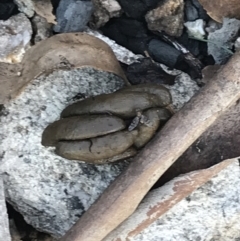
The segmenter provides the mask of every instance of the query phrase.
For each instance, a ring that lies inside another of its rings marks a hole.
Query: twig
[[[109,233],[134,212],[138,205],[149,190],[158,179],[197,138],[229,107],[240,98],[240,53],[236,53],[230,60],[201,90],[198,94],[191,99],[178,113],[174,115],[164,127],[146,147],[136,156],[135,160],[129,166],[104,192],[100,197],[84,214],[79,220],[66,234],[60,241],[100,241]]]

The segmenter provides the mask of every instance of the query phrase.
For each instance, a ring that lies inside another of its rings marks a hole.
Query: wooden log
[[[161,131],[155,137],[136,157],[126,170],[120,175],[116,179],[104,192],[94,204],[90,207],[73,227],[62,237],[61,241],[100,241],[134,212],[138,205],[149,190],[158,179],[197,138],[228,108],[240,98],[240,53],[236,53],[229,61],[198,94],[191,99],[178,113],[174,115]]]

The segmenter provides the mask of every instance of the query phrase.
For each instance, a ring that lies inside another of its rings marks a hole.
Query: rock
[[[202,39],[205,37],[205,31],[204,29],[205,23],[202,19],[198,19],[195,21],[189,22],[185,22],[184,25],[187,29],[188,33],[189,36],[197,38]]]
[[[76,222],[81,215],[97,198],[113,179],[119,174],[126,164],[125,162],[103,166],[97,165],[89,165],[84,163],[73,161],[69,161],[56,155],[52,148],[46,148],[41,145],[41,136],[44,129],[48,124],[58,119],[61,112],[72,100],[79,92],[86,97],[103,93],[108,93],[120,88],[124,85],[124,81],[112,73],[107,76],[100,71],[89,69],[81,70],[61,70],[50,72],[47,76],[41,75],[29,83],[23,92],[5,106],[1,113],[0,120],[0,143],[1,169],[6,187],[6,197],[9,203],[13,205],[15,209],[22,213],[26,221],[39,230],[46,232],[58,237],[68,230],[72,224]],[[186,83],[186,81],[179,79],[179,82]],[[185,91],[189,91],[186,87]]]
[[[165,220],[164,215],[169,212],[173,214],[179,213],[178,207],[171,209],[174,205],[178,205],[178,203],[184,202],[184,199],[190,200],[189,195],[200,187],[204,185],[214,177],[218,174],[225,171],[225,169],[231,165],[234,166],[237,161],[236,159],[227,159],[222,162],[207,169],[197,170],[174,178],[163,186],[152,190],[146,195],[134,213],[123,222],[106,237],[101,241],[114,241],[135,240],[137,235],[144,233],[147,233],[146,240],[152,240],[153,236],[148,231],[149,226],[154,223],[163,221],[165,223],[170,226],[172,225],[171,221]],[[190,238],[186,232],[185,236],[189,241]],[[192,204],[187,204],[189,209],[191,208]],[[167,232],[168,228],[162,230],[163,232]],[[175,222],[176,221],[173,216],[172,220]],[[181,230],[183,225],[184,221],[181,225]],[[215,207],[213,208],[219,209],[219,207]],[[197,240],[199,239],[190,239],[192,240]],[[161,238],[161,240],[167,240]],[[168,240],[173,240],[169,238]],[[155,239],[157,241],[160,239]],[[168,236],[163,237],[167,238]],[[191,222],[190,220],[187,221]]]
[[[207,23],[206,27],[205,29],[207,33],[209,33],[214,32],[222,27],[222,24],[217,22],[213,20],[209,20]]]
[[[174,68],[180,55],[182,53],[172,46],[160,40],[156,39],[153,39],[149,42],[148,47],[148,51],[150,55],[153,59],[154,60],[158,62],[166,65],[171,68]]]
[[[198,11],[194,5],[191,0],[186,0],[185,3],[185,10],[184,8],[185,12],[186,20],[189,21],[194,21],[199,18],[199,16]]]
[[[14,1],[17,5],[18,6],[18,10],[26,15],[30,18],[33,17],[34,13],[34,1],[32,0],[14,0]]]
[[[22,213],[26,221],[38,229],[57,236],[62,235],[92,203],[120,171],[124,163],[117,165],[95,166],[77,162],[68,161],[56,155],[51,148],[46,148],[41,145],[41,134],[48,124],[58,119],[62,110],[76,99],[112,92],[127,84],[119,64],[111,49],[104,42],[85,33],[68,33],[66,34],[59,34],[42,41],[30,49],[26,54],[22,62],[23,68],[18,79],[26,80],[18,92],[11,100],[7,102],[1,112],[0,121],[0,150],[1,162],[0,169],[3,173],[4,179],[7,186],[6,191],[7,200],[17,210]],[[6,129],[11,128],[11,133]],[[14,147],[17,142],[19,147]],[[102,57],[96,60],[96,56]],[[11,123],[12,127],[7,126]]]
[[[21,62],[21,61],[26,50],[29,46],[32,35],[32,29],[31,24],[27,17],[24,14],[20,13],[20,14],[12,16],[12,17],[5,21],[0,21],[0,62],[11,63],[16,63]]]
[[[179,37],[182,33],[183,29],[184,5],[184,4],[183,0],[169,0],[165,1],[161,1],[155,9],[151,10],[146,14],[145,18],[147,22],[148,26],[149,29],[155,31],[164,31],[171,36]]]
[[[120,172],[125,164],[99,166],[95,165],[89,165],[74,161],[69,161],[56,155],[51,148],[46,148],[41,145],[41,136],[44,129],[48,124],[58,119],[60,113],[72,100],[79,92],[86,97],[103,93],[108,93],[118,89],[124,85],[124,81],[113,74],[106,75],[106,73],[89,68],[84,71],[76,70],[68,71],[66,70],[56,71],[47,76],[42,76],[32,81],[20,95],[13,101],[5,105],[4,116],[1,116],[1,134],[0,155],[2,156],[1,165],[1,170],[4,172],[3,177],[7,186],[6,191],[6,197],[9,203],[13,205],[16,210],[23,214],[26,221],[39,230],[58,236],[62,235],[95,200],[99,195],[107,186]]]
[[[139,59],[136,63],[131,64],[127,66],[126,65],[122,65],[124,69],[126,75],[129,82],[134,85],[138,84],[149,83],[155,83],[173,85],[176,76],[168,74],[163,70],[159,63],[153,62],[151,58],[147,57],[149,58],[143,58]]]
[[[162,67],[164,67],[164,70],[173,75],[177,75],[174,85],[168,86],[170,85],[166,85],[167,88],[169,89],[172,96],[173,102],[173,106],[174,110],[178,111],[179,110],[184,106],[184,104],[188,102],[199,90],[200,89],[196,82],[191,79],[188,74],[185,73],[180,71],[175,70],[173,71],[167,71],[166,66],[165,68],[162,64]]]
[[[185,20],[190,21],[194,21],[199,18],[204,20],[208,20],[209,18],[206,11],[204,10],[202,6],[199,2],[198,0],[185,0],[185,8],[184,6],[185,14]]]
[[[117,1],[115,0],[92,0],[94,8],[94,11],[91,18],[90,23],[89,23],[91,27],[97,29],[101,27],[107,22],[108,22],[110,18],[114,17],[118,17],[121,15],[122,11],[121,12],[121,7]]]
[[[226,19],[226,17],[223,21],[223,25],[222,28],[211,33],[209,33],[208,38],[208,53],[213,56],[214,59],[216,64],[225,64],[228,59],[232,55],[231,50],[234,44],[234,42],[238,36],[238,34],[240,27],[240,20],[234,19]]]
[[[240,37],[238,37],[235,42],[234,46],[236,51],[239,51],[240,49]]]
[[[57,32],[80,32],[84,30],[86,26],[90,19],[91,15],[93,11],[93,5],[91,1],[89,0],[78,1],[76,0],[68,0],[70,1],[61,0],[58,7],[56,11],[57,23],[54,27],[54,31]]]
[[[28,18],[32,18],[36,12],[38,15],[43,17],[50,23],[56,24],[55,19],[55,17],[52,12],[53,10],[51,0],[43,0],[45,1],[37,0],[14,0],[17,5],[18,5],[19,11],[25,14]]]
[[[52,30],[52,24],[48,23],[46,19],[36,14],[35,14],[33,18],[32,17],[32,21],[33,29],[35,34],[34,35],[34,42],[36,45],[36,43],[48,38],[53,35]]]
[[[34,1],[34,6],[36,14],[46,19],[47,22],[52,24],[56,24],[55,17],[55,15],[53,13],[53,6],[51,0],[47,0],[41,1],[42,0]]]
[[[4,191],[3,181],[1,175],[0,178],[0,211],[1,215],[0,216],[0,240],[9,241],[11,241],[10,233],[9,231],[9,227],[8,214],[7,214]]]
[[[195,191],[184,200],[179,203],[167,213],[152,224],[146,229],[135,237],[128,240],[131,241],[160,241],[176,241],[180,240],[183,241],[196,240],[200,241],[213,240],[236,241],[240,239],[239,224],[240,213],[239,196],[240,196],[239,189],[240,184],[239,171],[239,163],[237,159],[235,161],[210,181]]]

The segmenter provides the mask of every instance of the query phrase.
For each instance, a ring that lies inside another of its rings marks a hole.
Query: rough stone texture
[[[0,21],[0,62],[12,63],[16,63],[21,61],[26,49],[29,47],[30,42],[32,35],[32,29],[31,24],[27,17],[24,14],[20,13],[20,14],[12,16],[12,17],[5,21]]]
[[[52,30],[52,24],[48,23],[46,19],[38,15],[35,15],[32,19],[33,29],[35,33],[34,34],[34,41],[35,45],[36,43],[48,38],[53,35]]]
[[[188,35],[193,37],[203,39],[205,36],[205,29],[204,31],[205,22],[201,19],[197,19],[196,21],[186,22],[185,21],[184,25],[187,29],[188,33]]]
[[[32,0],[14,0],[14,1],[17,5],[18,6],[18,10],[28,16],[29,18],[33,17],[34,13],[34,1]]]
[[[90,19],[91,15],[93,11],[93,5],[91,1],[90,0],[86,0],[80,1],[72,0],[64,1],[66,0],[61,0],[57,9],[56,13],[57,23],[54,27],[54,31],[63,33],[64,32],[77,32],[82,31],[85,29],[86,25]]]
[[[225,64],[231,55],[231,51],[229,52],[232,48],[234,44],[234,42],[238,36],[238,34],[240,27],[240,20],[234,19],[228,19],[224,18],[222,28],[213,32],[209,33],[208,38],[208,53],[213,56],[214,59],[216,64]]]
[[[101,27],[102,26],[107,22],[108,22],[110,18],[114,17],[118,17],[121,15],[122,11],[121,12],[121,7],[117,1],[115,0],[92,0],[94,7],[94,11],[91,18],[90,23],[91,27],[96,28],[96,29]]]
[[[6,207],[4,191],[3,181],[1,175],[0,178],[0,240],[5,241],[11,241],[9,229],[9,225],[7,212]]]
[[[166,1],[161,1],[158,6],[158,7],[148,12],[145,17],[146,21],[147,21],[148,27],[150,30],[159,31],[164,31],[168,34],[172,36],[181,36],[183,29],[184,6],[184,4],[183,0],[168,0]]]
[[[240,240],[239,220],[240,216],[240,172],[238,159],[236,161],[203,186],[196,190],[188,197],[177,204],[161,218],[159,219],[137,236],[129,241],[180,241],[188,241],[192,240],[197,241],[236,241]]]
[[[150,191],[142,201],[133,214],[122,223],[101,241],[124,241],[129,239],[127,238],[132,238],[132,239],[149,227],[153,223],[159,219],[173,207],[178,203],[183,200],[187,197],[198,188],[202,186],[231,164],[237,160],[235,159],[227,159],[220,163],[209,168],[190,172],[179,176],[174,178],[163,186]]]
[[[184,6],[186,20],[189,21],[194,21],[199,18],[199,16],[198,11],[194,5],[191,0],[185,0],[185,8]]]
[[[122,87],[124,82],[111,73],[108,78],[103,78],[100,72],[90,70],[85,73],[74,70],[70,72],[62,70],[49,75],[47,79],[43,77],[37,79],[31,82],[21,94],[13,101],[6,105],[0,116],[0,146],[1,168],[6,186],[6,195],[7,199],[18,211],[22,213],[26,221],[38,229],[49,233],[56,236],[62,235],[95,200],[99,195],[120,172],[127,163],[123,163],[100,166],[96,165],[90,165],[74,161],[68,161],[54,154],[53,148],[46,148],[41,145],[41,136],[44,129],[48,124],[58,119],[60,113],[66,106],[72,102],[72,98],[80,93],[88,96],[111,92]],[[187,93],[191,87],[190,82],[195,83],[185,75],[179,77],[178,91],[174,96],[181,95],[179,105],[175,104],[179,109],[190,96]],[[174,103],[178,100],[174,98]]]
[[[89,165],[74,161],[69,161],[54,154],[53,149],[41,146],[41,136],[44,129],[48,124],[58,119],[61,111],[71,102],[73,97],[80,93],[86,97],[97,95],[103,93],[108,93],[120,88],[124,85],[124,81],[115,75],[103,73],[92,69],[81,69],[80,72],[78,70],[53,72],[46,78],[43,76],[33,80],[17,98],[6,106],[0,117],[0,145],[1,169],[6,187],[6,198],[24,217],[26,221],[38,229],[47,232],[56,236],[62,235],[95,200],[98,196],[120,172],[124,164],[99,166],[95,165]]]
[[[169,89],[173,99],[173,109],[177,111],[181,109],[185,103],[189,101],[194,94],[198,92],[199,88],[196,82],[191,79],[187,74],[180,71],[175,70],[173,71],[168,71],[168,73],[175,75],[179,74],[178,75],[175,80],[175,84],[170,86],[166,85],[167,88]],[[166,67],[163,69],[167,70]],[[163,65],[160,66],[164,67]]]

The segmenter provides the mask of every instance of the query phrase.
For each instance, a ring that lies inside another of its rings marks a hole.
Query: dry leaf
[[[199,0],[199,1],[203,7],[207,12],[209,16],[213,19],[218,22],[222,22],[223,20],[223,18],[233,18],[240,19],[240,1],[238,0]]]
[[[0,72],[1,82],[0,103],[3,103],[8,98],[14,97],[20,90],[23,87],[30,81],[44,73],[47,74],[52,72],[57,69],[72,69],[77,68],[90,67],[115,74],[123,79],[128,83],[121,67],[112,50],[105,42],[93,36],[83,33],[64,33],[52,37],[42,41],[27,51],[22,61],[22,63],[16,66],[8,64],[0,63],[0,70],[5,70]],[[5,87],[1,84],[4,83]]]
[[[53,12],[53,7],[51,1],[49,0],[35,0],[34,3],[35,12],[39,15],[46,19],[48,23],[56,24],[57,22],[55,20],[56,17],[53,15],[52,10]]]

